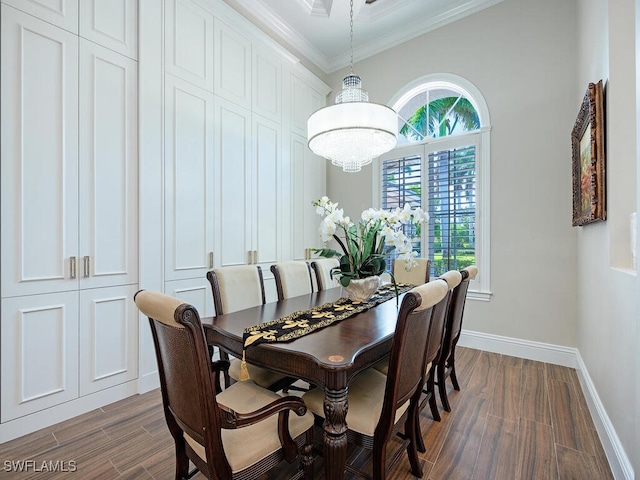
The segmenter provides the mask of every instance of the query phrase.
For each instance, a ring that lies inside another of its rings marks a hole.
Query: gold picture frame
[[[602,79],[597,84],[590,83],[586,92],[571,135],[572,149],[573,205],[572,226],[582,226],[594,222],[606,220],[605,189],[605,153],[604,96]]]

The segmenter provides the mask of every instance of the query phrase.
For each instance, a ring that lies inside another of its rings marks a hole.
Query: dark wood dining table
[[[389,355],[398,313],[395,297],[368,310],[289,342],[266,343],[247,348],[245,355],[246,361],[304,380],[324,390],[324,408],[325,418],[323,430],[325,478],[329,480],[342,479],[347,455],[347,394],[350,381],[359,373]],[[292,298],[259,306],[236,312],[202,319],[207,340],[240,359],[243,349],[242,339],[244,329],[267,321],[278,319],[296,311],[301,311],[340,299],[342,291],[341,287]]]

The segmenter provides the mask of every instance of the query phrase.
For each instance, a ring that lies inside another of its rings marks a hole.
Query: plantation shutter
[[[475,165],[476,149],[474,145],[429,153],[428,158],[428,179],[427,184],[429,224],[428,233],[428,250],[432,265],[432,275],[436,277],[451,269],[458,270],[475,263],[475,238],[476,204]]]
[[[393,210],[397,208],[403,208],[408,202],[412,208],[422,207],[422,155],[412,155],[402,158],[389,160],[382,162],[382,208],[386,210]],[[403,233],[413,240],[412,245],[420,258],[422,255],[420,233],[415,226],[405,225]],[[389,254],[385,256],[387,270],[391,270],[391,261],[399,254],[394,250]]]

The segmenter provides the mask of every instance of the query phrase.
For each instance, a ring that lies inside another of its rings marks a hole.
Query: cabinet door
[[[2,374],[1,379],[1,421],[4,422],[45,409],[78,397],[78,291],[49,294],[25,296],[2,299],[2,320],[0,333]]]
[[[206,277],[165,282],[165,293],[178,298],[187,303],[194,306],[198,311],[200,317],[209,317],[215,314],[211,287]]]
[[[78,0],[2,0],[3,2],[56,26],[76,34],[78,33]]]
[[[2,297],[78,289],[77,270],[73,268],[78,252],[78,41],[74,35],[2,4],[1,78],[2,126],[0,135],[1,161]]]
[[[165,279],[172,280],[191,278],[204,278],[208,269],[213,266],[213,148],[213,95],[179,79],[166,74],[165,122]]]
[[[239,265],[252,263],[252,212],[251,197],[252,181],[251,146],[251,112],[229,101],[216,97],[215,110],[215,164],[217,169],[215,177],[215,189],[219,197],[215,200],[218,206],[216,224],[216,266]]]
[[[165,67],[166,71],[199,87],[213,92],[213,16],[205,10],[190,0],[167,0],[165,11],[166,15],[165,26]]]
[[[253,263],[261,263],[264,273],[269,273],[270,265],[282,258],[280,248],[283,231],[281,224],[286,213],[283,209],[282,167],[281,154],[281,126],[272,121],[254,114],[252,129],[252,185],[250,190],[252,209],[252,250],[257,251]]]
[[[79,396],[90,394],[137,378],[138,360],[138,310],[133,300],[138,286],[130,285],[86,290],[80,291],[79,354]]]
[[[137,283],[138,257],[137,147],[137,62],[81,38],[80,45],[80,164],[79,168],[80,200],[80,226],[79,271],[81,288],[90,288]]]
[[[282,109],[281,101],[282,93],[282,69],[280,57],[264,49],[258,48],[254,46],[252,50],[253,57],[252,76],[252,84],[253,88],[252,99],[252,111],[272,120],[279,123],[282,121],[281,115]]]
[[[82,0],[80,4],[79,21],[79,28],[80,36],[131,58],[137,59],[137,44],[138,0]]]
[[[319,232],[321,217],[315,211],[312,202],[325,195],[326,160],[315,155],[308,149],[306,138],[292,133],[291,140],[291,149],[293,184],[293,238],[292,242],[294,259],[299,260],[308,259],[310,255],[309,248],[322,248],[323,246]]]
[[[239,32],[229,27],[216,18],[214,25],[214,93],[245,108],[250,109],[252,104],[251,99],[251,65],[252,61],[250,40]]]

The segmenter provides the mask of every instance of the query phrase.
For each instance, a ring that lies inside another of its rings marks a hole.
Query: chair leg
[[[176,458],[175,477],[176,480],[184,480],[189,478],[189,474],[188,470],[189,464],[189,459],[186,453],[185,449],[184,440],[182,440],[182,445],[176,438],[175,445]]]
[[[409,407],[413,410],[412,414],[412,418],[408,419],[405,425],[405,433],[408,434],[409,439],[409,443],[406,448],[407,453],[409,460],[412,474],[417,477],[422,478],[423,472],[419,461],[417,448],[418,446],[418,438],[423,449],[420,453],[425,453],[426,449],[421,434],[419,420],[419,408]]]
[[[460,392],[460,386],[459,386],[455,370],[455,344],[454,344],[449,358],[447,362],[448,368],[452,369],[451,370],[450,377],[455,390]]]
[[[372,469],[373,467],[373,480],[386,480],[386,442],[378,442],[382,444],[380,445],[374,443],[374,447],[372,452],[373,462]]]
[[[445,371],[446,373],[446,368],[445,364],[441,362],[438,366],[437,371],[437,375],[438,379],[437,383],[440,397],[443,408],[445,411],[450,412],[451,408],[448,399],[446,388],[446,378]]]
[[[434,419],[439,422],[441,419],[438,409],[435,397],[435,387],[434,382],[435,370],[433,367],[430,372],[426,383],[429,403],[432,415]]]
[[[302,453],[301,462],[305,480],[313,480],[314,471],[313,448],[313,427],[306,432],[306,443],[302,449]]]
[[[426,447],[423,440],[421,431],[420,420],[420,416],[421,408],[417,408],[416,413],[413,420],[414,424],[414,433],[415,447],[418,452],[422,453],[426,453]]]

